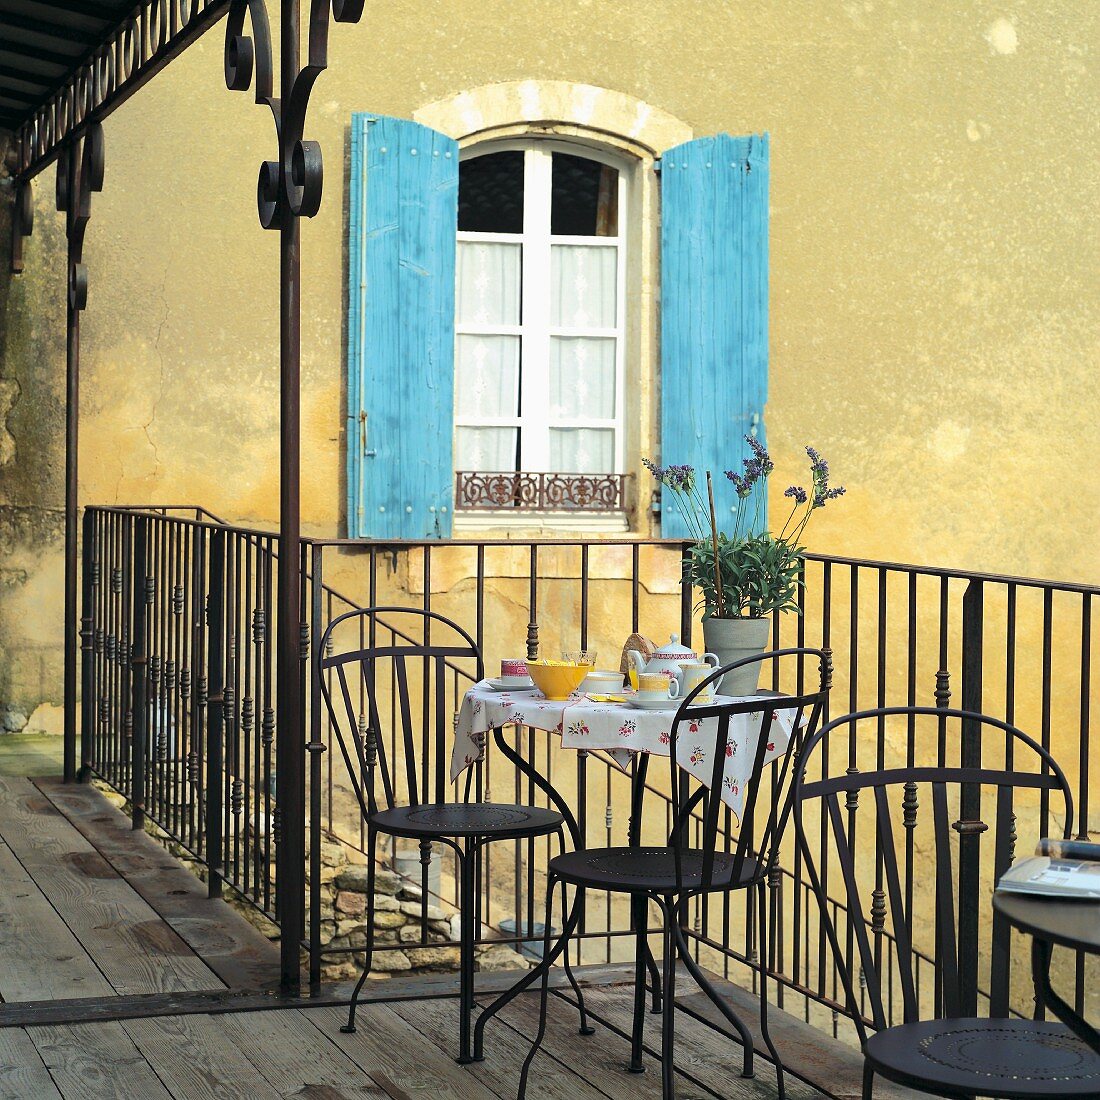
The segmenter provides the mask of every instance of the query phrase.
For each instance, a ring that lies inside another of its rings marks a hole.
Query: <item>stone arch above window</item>
[[[622,92],[586,84],[549,80],[527,80],[483,85],[425,105],[414,113],[415,120],[449,135],[463,144],[538,132],[594,140],[632,153],[643,160],[656,158],[660,152],[692,138],[692,128],[668,112]]]

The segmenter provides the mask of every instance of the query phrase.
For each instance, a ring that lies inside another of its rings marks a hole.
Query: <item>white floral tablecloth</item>
[[[668,757],[673,710],[645,711],[618,704],[594,702],[579,692],[563,702],[549,700],[536,690],[497,692],[481,681],[466,692],[458,717],[450,771],[452,783],[466,768],[483,758],[487,731],[509,725],[522,725],[561,734],[563,748],[607,751],[621,769],[627,770],[632,756],[640,752]],[[763,709],[732,717],[727,740],[722,800],[738,815],[743,805],[745,785],[752,771]],[[710,783],[713,765],[710,755],[714,745],[717,719],[684,720],[678,729],[677,763],[705,785]],[[783,753],[789,744],[794,714],[791,710],[773,710],[764,762],[769,762]],[[734,700],[718,695],[720,703]],[[763,705],[773,705],[771,700],[761,699]]]

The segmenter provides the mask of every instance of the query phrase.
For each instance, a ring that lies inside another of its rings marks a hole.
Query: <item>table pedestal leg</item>
[[[1051,985],[1049,969],[1052,951],[1052,946],[1049,942],[1038,937],[1033,937],[1032,946],[1032,968],[1033,980],[1038,994],[1042,1000],[1070,1030],[1096,1053],[1100,1055],[1100,1034],[1064,1000],[1059,995]]]

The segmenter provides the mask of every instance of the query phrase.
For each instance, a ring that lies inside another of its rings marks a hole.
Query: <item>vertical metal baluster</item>
[[[435,759],[432,714],[431,706],[432,700],[430,659],[425,656],[421,661],[422,669],[421,696],[422,708],[421,726],[422,730],[421,791],[422,800],[426,802],[432,801],[434,788],[430,781],[434,773],[434,765]],[[423,591],[422,607],[426,612],[431,610],[431,547],[425,543],[423,547]],[[430,645],[431,633],[431,620],[424,618],[424,645]]]
[[[309,678],[310,722],[309,764],[310,788],[309,809],[310,817],[309,840],[309,980],[311,996],[320,991],[322,958],[321,947],[321,787],[322,760],[325,744],[322,738],[322,700],[319,662],[324,656],[320,649],[324,626],[322,619],[324,591],[323,576],[323,546],[304,544],[303,551],[308,550],[311,556],[311,568],[306,575],[309,582],[311,635],[316,651]]]
[[[693,598],[692,589],[688,579],[690,574],[690,543],[684,542],[681,547],[681,589],[680,612],[680,641],[684,646],[691,647],[693,610]]]
[[[969,1016],[977,1015],[978,951],[981,901],[980,862],[980,832],[967,826],[981,820],[982,789],[978,783],[965,783],[960,790],[960,812],[957,910],[960,1000],[962,1014]],[[962,706],[964,710],[981,713],[983,700],[984,582],[970,580],[963,598],[962,656]],[[964,768],[980,768],[982,759],[981,730],[973,721],[963,719],[961,726],[960,765]]]
[[[118,789],[129,795],[131,789],[132,759],[132,699],[130,694],[131,678],[130,663],[132,589],[133,516],[127,514],[119,516],[117,582],[119,586],[117,596],[113,627],[106,640],[108,659],[115,665],[114,678],[103,721],[112,723]]]
[[[82,520],[82,567],[81,582],[80,665],[82,705],[80,722],[79,767],[75,778],[85,782],[90,775],[93,750],[92,741],[94,734],[94,655],[93,641],[94,605],[98,596],[100,567],[97,524],[98,512],[87,507]],[[66,731],[66,737],[76,737],[76,728]]]
[[[253,775],[255,715],[254,654],[252,631],[256,602],[254,587],[258,576],[258,544],[251,538],[246,538],[243,546],[245,593],[239,621],[238,647],[244,676],[240,684],[240,755],[237,775],[242,787],[242,853],[237,875],[238,883],[247,897],[254,898],[256,894],[256,878],[254,872],[254,854],[256,847],[256,830],[252,827],[255,790]]]
[[[225,723],[224,686],[225,655],[224,651],[226,567],[226,533],[222,528],[211,531],[207,623],[207,709],[205,823],[209,897],[220,897],[222,889],[223,841],[224,728]]]
[[[274,658],[274,628],[275,616],[272,598],[274,589],[274,574],[277,567],[273,551],[273,541],[269,538],[264,541],[265,551],[264,588],[263,657],[264,699],[261,732],[263,751],[264,859],[263,905],[269,913],[274,911],[272,892],[271,874],[274,852],[274,802],[278,779],[272,767],[272,753],[275,725],[273,670]]]
[[[244,815],[244,786],[242,776],[245,766],[242,756],[242,679],[243,663],[247,650],[247,620],[245,616],[247,604],[247,551],[249,543],[245,536],[237,534],[233,537],[234,579],[230,641],[232,662],[231,693],[226,699],[226,726],[232,748],[232,766],[230,770],[230,804],[232,820],[232,882],[239,890],[245,881],[241,870],[244,857],[243,830],[246,819]]]
[[[131,706],[133,726],[131,750],[130,795],[132,811],[132,828],[137,831],[143,828],[145,819],[147,724],[147,648],[148,642],[146,589],[148,562],[148,520],[143,516],[137,519],[133,535],[133,575],[131,633],[133,648],[130,663],[132,682]]]
[[[876,707],[880,708],[886,706],[887,649],[887,572],[880,567],[877,571],[877,628],[876,651]],[[895,852],[883,852],[880,839],[876,835],[875,854],[875,886],[872,892],[872,912],[878,911],[880,915],[874,940],[874,964],[877,972],[882,973],[884,949],[889,952],[889,944],[884,942],[886,895],[884,889],[884,859],[895,859]],[[876,724],[876,769],[880,771],[885,768],[885,717],[880,716]],[[892,1012],[892,996],[886,1001]],[[889,974],[892,979],[892,967]]]
[[[580,547],[581,552],[580,575],[580,649],[588,650],[589,604],[588,580],[589,576],[589,547],[588,543],[582,543]]]
[[[640,591],[640,545],[637,541],[631,545],[631,633],[639,633]]]
[[[334,733],[331,715],[325,715],[327,775],[326,804],[326,818],[329,831],[335,833],[336,829],[333,801],[334,779],[334,762],[333,739]],[[331,592],[325,592],[324,621],[325,628],[332,623],[334,616],[333,597]],[[328,641],[324,656],[330,656],[334,649],[334,642],[331,636]],[[331,670],[326,672],[327,682],[331,689]],[[322,657],[319,650],[318,658]]]
[[[154,585],[151,594],[155,625],[153,658],[150,669],[153,692],[152,706],[156,724],[155,752],[152,759],[151,778],[155,783],[150,788],[155,800],[155,820],[163,827],[167,816],[167,800],[165,788],[166,740],[166,686],[165,665],[167,657],[167,607],[166,602],[168,525],[162,517],[153,522],[156,548],[155,556]]]
[[[853,564],[850,568],[849,645],[849,714],[858,710],[859,671],[859,567]],[[848,832],[852,849],[851,858],[855,861],[857,842],[856,812],[858,808],[858,792],[849,792],[845,805],[848,815]],[[852,918],[846,921],[845,965],[851,974],[855,964],[855,946]],[[856,737],[849,735],[848,775],[859,773]],[[862,967],[859,971],[862,985]],[[854,919],[861,919],[861,914]]]
[[[1092,620],[1091,595],[1086,591],[1082,596],[1081,621],[1080,710],[1079,741],[1079,771],[1078,828],[1076,839],[1086,842],[1089,838],[1089,794],[1088,781],[1090,762],[1090,731],[1091,655]],[[1084,1016],[1085,980],[1085,957],[1083,952],[1076,951],[1074,1001],[1075,1009],[1079,1016]]]

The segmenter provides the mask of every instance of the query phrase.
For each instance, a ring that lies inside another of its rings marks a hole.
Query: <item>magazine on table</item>
[[[1039,841],[1035,855],[1016,861],[1002,876],[997,886],[999,891],[1065,899],[1100,900],[1100,843],[1054,838],[1044,838]]]

